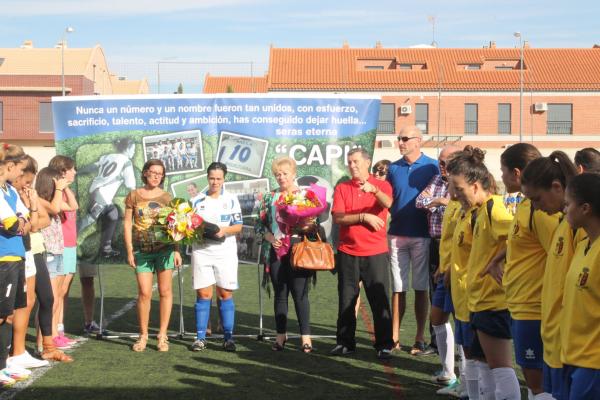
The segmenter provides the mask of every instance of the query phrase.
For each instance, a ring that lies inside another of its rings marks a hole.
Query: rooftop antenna
[[[435,31],[436,17],[434,16],[428,16],[428,22],[431,23],[432,27],[432,41],[431,46],[433,47],[437,47],[437,43],[435,40]]]

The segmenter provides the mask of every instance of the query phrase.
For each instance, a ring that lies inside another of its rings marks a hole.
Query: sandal
[[[143,352],[146,348],[147,344],[148,336],[147,334],[143,335],[140,335],[136,342],[132,345],[132,350],[136,352]]]
[[[272,346],[271,349],[278,352],[284,351],[286,341],[283,342],[283,344],[280,344],[276,341],[275,341]]]
[[[74,359],[60,350],[53,346],[46,346],[43,350],[40,355],[42,359],[49,361],[55,361],[60,362],[69,363],[74,361]]]
[[[308,343],[304,343],[301,347],[300,349],[303,353],[307,354],[311,353],[313,349],[312,345]]]
[[[169,350],[168,337],[165,335],[161,336],[157,336],[157,350],[160,352],[168,352]]]

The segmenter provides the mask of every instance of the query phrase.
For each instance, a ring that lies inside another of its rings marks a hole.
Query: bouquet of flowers
[[[298,232],[302,232],[315,225],[316,217],[324,211],[327,207],[326,198],[326,188],[313,184],[308,188],[302,189],[290,194],[286,194],[282,193],[275,203],[276,211],[276,221],[281,231],[284,235],[281,239],[282,245],[276,252],[277,256],[280,257],[288,253],[290,246],[290,235]]]
[[[189,245],[193,243],[200,243],[203,241],[205,222],[202,217],[195,213],[191,204],[186,200],[179,198],[174,198],[167,206],[160,209],[157,221],[158,223],[155,229],[156,238],[166,243],[172,244],[176,243],[180,244]]]

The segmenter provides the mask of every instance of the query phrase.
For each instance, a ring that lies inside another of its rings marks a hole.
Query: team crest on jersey
[[[587,286],[586,286],[589,276],[589,268],[585,267],[584,267],[579,275],[577,285],[580,288],[587,288]]]
[[[559,237],[555,248],[555,255],[560,256],[562,256],[564,248],[564,239],[563,237]]]

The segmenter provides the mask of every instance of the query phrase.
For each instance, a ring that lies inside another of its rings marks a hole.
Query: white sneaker
[[[17,356],[9,357],[7,360],[7,366],[18,366],[24,368],[36,368],[48,366],[49,362],[46,360],[37,359],[29,354],[26,350],[25,352]]]

